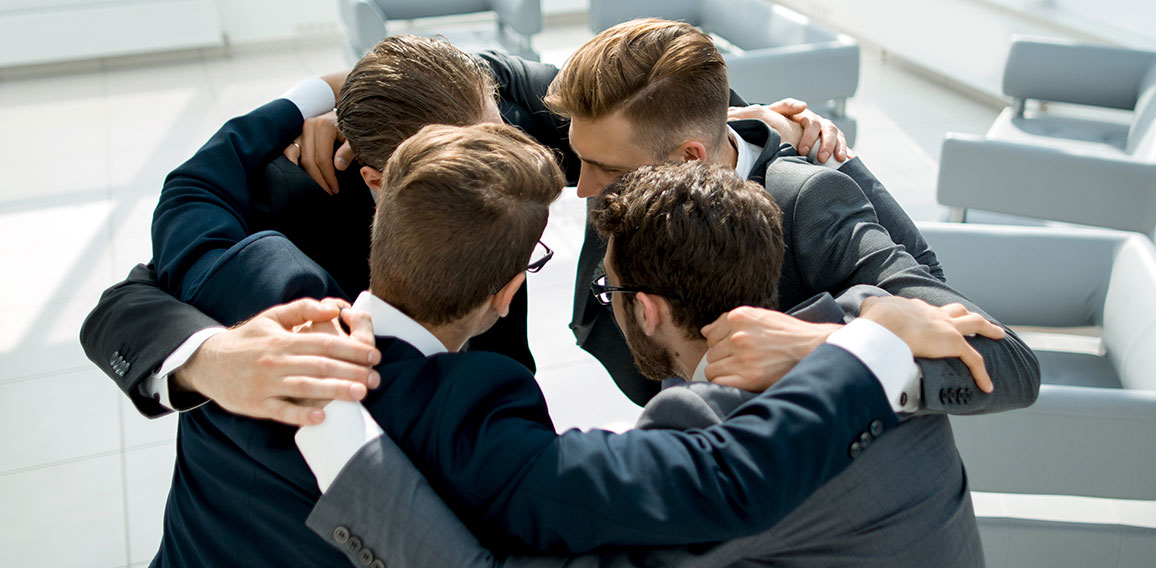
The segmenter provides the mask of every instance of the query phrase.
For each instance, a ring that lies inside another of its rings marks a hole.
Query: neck
[[[718,158],[717,163],[733,169],[737,167],[738,154],[738,141],[734,139],[729,129],[724,136],[722,145],[715,154]]]
[[[675,370],[678,375],[685,380],[690,381],[693,377],[695,371],[699,363],[708,350],[708,346],[705,339],[694,339],[685,338],[676,341],[670,346],[672,350],[671,353],[674,359]]]
[[[473,336],[472,327],[466,324],[461,319],[444,325],[431,325],[424,322],[418,322],[424,327],[440,341],[445,347],[447,351],[452,352],[459,351],[469,338]]]

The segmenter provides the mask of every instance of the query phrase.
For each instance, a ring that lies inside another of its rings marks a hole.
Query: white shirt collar
[[[396,308],[367,291],[363,291],[352,305],[353,310],[370,314],[375,335],[395,337],[415,347],[426,357],[447,352],[444,344],[426,328]]]
[[[708,363],[706,354],[704,354],[692,375],[691,382],[709,382],[705,374],[705,369]]]
[[[734,141],[738,154],[735,170],[738,175],[744,180],[749,178],[763,149],[763,147],[752,144],[743,139],[735,130],[728,125],[728,136]]]

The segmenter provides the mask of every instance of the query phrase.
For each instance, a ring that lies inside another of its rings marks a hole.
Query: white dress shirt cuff
[[[382,430],[365,408],[360,403],[336,400],[325,406],[325,419],[321,424],[301,427],[295,436],[297,447],[317,480],[318,486],[324,494],[343,468],[363,446],[382,435]]]
[[[319,78],[313,78],[304,81],[288,90],[280,97],[289,100],[298,108],[305,120],[332,111],[335,105],[335,99],[333,91],[329,84]]]
[[[155,374],[147,378],[141,386],[142,393],[147,397],[155,399],[165,408],[182,412],[198,407],[206,401],[182,408],[175,408],[171,400],[169,385],[171,374],[186,363],[206,340],[226,330],[222,327],[209,327],[196,332],[183,342],[163,363]]]
[[[838,346],[848,351],[858,358],[878,379],[893,409],[897,414],[914,412],[919,408],[921,375],[910,348],[898,337],[882,326],[872,321],[860,318],[855,320],[829,336],[827,342]]]
[[[846,162],[837,160],[833,154],[824,162],[819,163],[818,157],[820,146],[818,140],[811,148],[808,153],[807,158],[810,163],[837,170]]]

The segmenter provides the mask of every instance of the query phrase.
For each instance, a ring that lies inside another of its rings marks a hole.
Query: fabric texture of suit
[[[349,536],[356,536],[359,544],[384,553],[392,565],[517,566],[880,566],[983,566],[982,548],[964,471],[945,415],[925,415],[905,420],[880,438],[866,434],[872,449],[813,493],[805,502],[764,533],[712,545],[649,549],[571,557],[514,557],[498,560],[475,539],[445,506],[429,494],[428,488],[388,438],[366,446],[343,471],[320,500],[307,521],[312,530],[356,562],[357,551],[350,547]],[[711,428],[757,395],[709,383],[689,383],[663,391],[649,402],[638,421],[637,428],[682,430]],[[842,323],[850,320],[842,305],[856,311],[863,297],[887,294],[875,288],[860,286],[841,295],[838,302],[825,292],[792,310],[790,314],[807,321]]]

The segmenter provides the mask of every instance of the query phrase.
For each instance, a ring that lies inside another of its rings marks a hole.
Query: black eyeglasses
[[[554,253],[549,247],[539,240],[532,254],[531,259],[525,270],[526,272],[535,273],[541,270],[548,262],[553,257]],[[501,288],[500,286],[494,289],[491,293],[496,294]]]
[[[640,287],[624,287],[608,285],[606,274],[598,274],[591,283],[591,292],[602,305],[611,305],[611,293],[636,293],[640,292],[647,293],[652,293],[648,289]]]
[[[537,260],[533,260],[527,265],[526,272],[535,273],[541,270],[553,256],[554,252],[549,247],[539,240],[535,249],[534,253],[539,253],[539,247],[541,250],[541,254],[537,256]],[[535,255],[530,258],[535,258]]]

